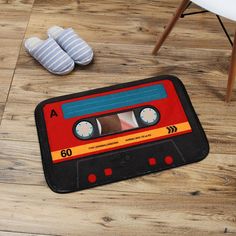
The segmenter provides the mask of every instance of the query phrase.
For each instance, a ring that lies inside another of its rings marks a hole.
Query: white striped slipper
[[[71,57],[66,54],[52,37],[45,40],[42,40],[36,37],[32,37],[28,39],[27,39],[24,44],[26,49],[31,56],[35,58],[38,62],[50,72],[54,74],[62,75],[70,73],[74,68],[74,62]]]
[[[75,62],[76,64],[83,65],[87,65],[92,61],[93,57],[93,51],[91,47],[81,38],[76,34],[72,28],[63,29],[63,28],[58,26],[54,26],[50,28],[49,28],[47,34],[48,32],[48,36],[54,38],[57,43],[62,47]]]

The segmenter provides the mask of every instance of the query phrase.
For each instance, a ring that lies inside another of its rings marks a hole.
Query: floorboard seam
[[[15,65],[11,79],[11,83],[10,81],[8,92],[6,97],[5,104],[3,111],[2,116],[3,117],[6,107],[11,89],[12,85],[16,70],[18,61],[20,56],[20,52],[24,41],[25,35],[30,21],[32,10],[33,12],[33,6],[35,1],[33,1],[31,9],[29,13],[28,20],[27,24],[26,25],[23,36],[21,42],[18,52],[17,57],[16,63]],[[1,127],[2,120],[1,118],[0,121],[0,125]]]

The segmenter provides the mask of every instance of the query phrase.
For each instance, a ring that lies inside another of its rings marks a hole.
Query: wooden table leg
[[[169,22],[161,36],[158,40],[152,53],[153,55],[157,55],[157,53],[164,42],[175,25],[177,21],[180,17],[183,12],[186,8],[190,1],[191,0],[182,0],[181,4],[180,4],[175,13],[173,17]]]
[[[230,67],[229,72],[228,78],[227,91],[226,98],[226,102],[230,102],[232,95],[234,84],[236,76],[236,32],[235,30],[234,42],[232,52]]]

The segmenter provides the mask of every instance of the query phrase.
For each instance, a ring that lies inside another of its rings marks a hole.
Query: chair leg
[[[188,5],[190,1],[191,0],[182,0],[181,4],[180,4],[175,13],[173,17],[169,22],[165,29],[160,38],[157,42],[154,49],[153,50],[152,54],[155,55],[157,55],[157,53],[164,42],[175,25],[177,21]]]
[[[226,102],[230,102],[232,95],[234,84],[236,76],[236,31],[235,33],[233,46],[232,53],[230,66],[228,78],[227,91],[226,98]]]

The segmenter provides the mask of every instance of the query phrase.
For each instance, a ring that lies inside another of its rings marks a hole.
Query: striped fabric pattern
[[[75,62],[76,63],[82,65],[86,65],[90,63],[92,61],[93,57],[93,51],[91,47],[82,39],[76,34],[72,28],[68,28],[68,29],[63,30],[55,39],[57,42],[68,54]]]
[[[51,72],[57,74],[66,74],[66,73],[71,71],[74,67],[74,62],[61,48],[53,38],[48,38],[48,39],[44,41],[41,44],[36,46],[28,52],[39,62],[39,63]]]

